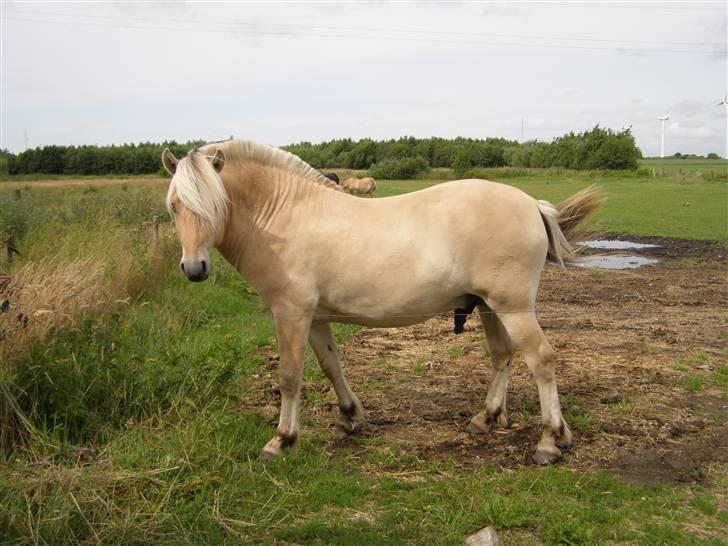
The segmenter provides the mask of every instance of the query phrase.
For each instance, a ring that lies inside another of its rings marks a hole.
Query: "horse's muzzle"
[[[205,280],[208,278],[210,270],[210,265],[208,260],[202,259],[189,259],[180,261],[180,269],[183,275],[187,276],[187,279],[193,282],[200,282]]]

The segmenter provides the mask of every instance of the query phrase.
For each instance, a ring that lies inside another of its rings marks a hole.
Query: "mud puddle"
[[[636,269],[646,265],[653,265],[659,262],[657,259],[631,255],[611,255],[607,256],[595,256],[582,258],[573,264],[578,267],[590,268],[611,269],[619,270],[628,269]]]
[[[649,248],[658,248],[660,245],[649,243],[641,243],[630,241],[613,239],[606,240],[602,239],[600,240],[596,240],[579,242],[578,244],[592,249],[613,250],[639,250]]]
[[[599,254],[599,255],[583,257],[573,264],[578,267],[621,270],[626,269],[635,269],[647,265],[653,265],[658,263],[658,260],[654,258],[648,258],[640,255],[608,254]],[[579,246],[595,250],[620,251],[628,250],[637,251],[659,248],[660,245],[649,243],[642,243],[625,240],[613,239],[599,239],[594,240],[579,242]]]

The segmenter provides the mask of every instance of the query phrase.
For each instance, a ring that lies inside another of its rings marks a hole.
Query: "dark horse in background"
[[[337,174],[333,173],[324,173],[325,177],[339,185],[340,185],[340,180]]]

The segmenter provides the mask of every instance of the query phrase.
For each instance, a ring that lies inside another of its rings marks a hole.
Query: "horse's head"
[[[212,156],[206,155],[195,149],[179,160],[166,148],[162,155],[162,161],[165,168],[172,176],[166,200],[169,212],[173,216],[183,252],[180,267],[181,272],[191,281],[198,282],[208,278],[211,268],[211,249],[221,242],[224,235],[228,210],[228,198],[219,174],[225,163],[224,152],[218,148]]]

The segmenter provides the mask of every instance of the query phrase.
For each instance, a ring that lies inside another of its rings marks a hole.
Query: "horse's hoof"
[[[471,419],[466,428],[466,432],[473,434],[486,434],[490,431],[488,427],[484,427],[474,421],[474,419]]]
[[[351,435],[359,433],[362,430],[365,417],[363,406],[358,399],[355,399],[351,406],[340,408],[340,414],[336,424],[336,428],[347,435]]]
[[[275,449],[265,446],[262,450],[260,455],[261,459],[268,461],[273,460],[281,455],[282,453],[280,450],[276,451]]]
[[[533,457],[533,461],[538,465],[548,465],[553,464],[559,460],[561,456],[560,452],[553,452],[547,451],[543,449],[537,449]]]
[[[489,420],[485,411],[481,411],[481,412],[472,417],[467,427],[466,426],[466,431],[473,434],[485,434],[489,433],[492,429],[492,421]]]
[[[340,421],[336,423],[336,429],[343,433],[350,435],[354,435],[359,433],[362,429],[362,424],[357,422],[349,422],[351,421],[344,422]]]
[[[510,428],[510,421],[506,413],[505,412],[501,412],[498,416],[496,420],[496,427],[501,428],[505,429]]]
[[[261,453],[261,457],[269,460],[282,455],[286,449],[295,449],[298,444],[298,433],[282,433],[278,432],[264,447]]]
[[[473,417],[466,428],[467,432],[475,434],[487,434],[493,431],[496,427],[505,428],[509,428],[509,421],[506,415],[502,412],[495,418],[483,411]]]

